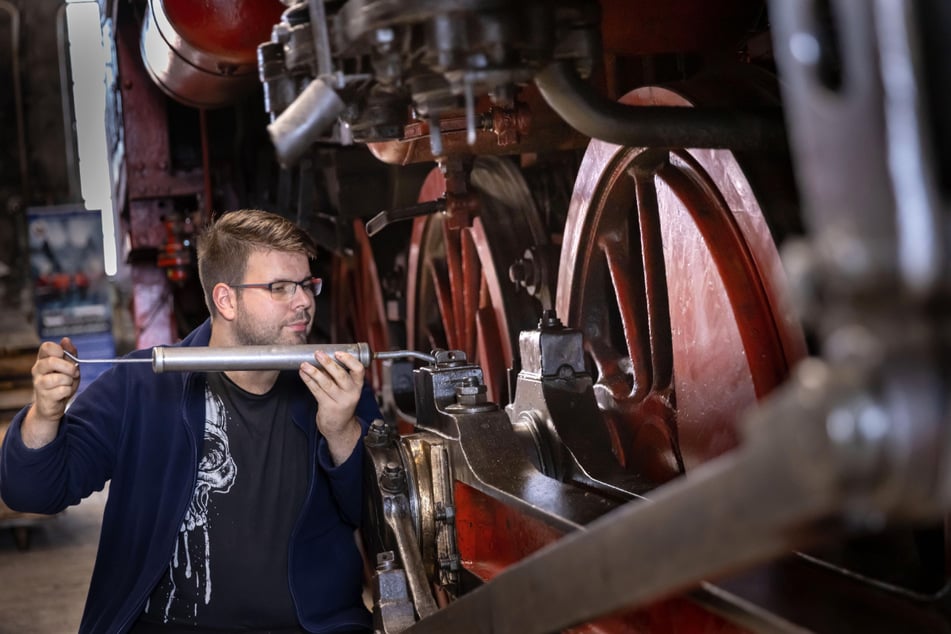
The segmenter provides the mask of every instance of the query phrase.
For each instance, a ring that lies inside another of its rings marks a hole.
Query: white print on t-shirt
[[[204,605],[208,605],[211,599],[212,584],[211,577],[211,560],[208,530],[208,501],[211,493],[228,493],[236,478],[237,468],[230,451],[227,433],[227,413],[221,399],[206,387],[206,418],[203,453],[198,469],[196,488],[180,529],[171,564],[171,576],[172,586],[165,608],[166,622],[175,596],[175,586],[184,566],[184,578],[199,587],[203,586]],[[200,540],[193,545],[203,545],[203,560],[193,562],[190,544],[194,540]],[[193,615],[197,615],[198,605],[189,606]]]

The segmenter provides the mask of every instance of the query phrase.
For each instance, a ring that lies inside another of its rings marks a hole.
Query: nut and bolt
[[[551,309],[545,309],[543,312],[538,324],[538,329],[547,329],[562,328],[563,324],[557,316],[555,310]]]
[[[437,502],[434,516],[437,521],[447,523],[452,523],[455,518],[455,510],[453,505],[445,505],[441,502]]]
[[[477,377],[467,377],[455,386],[456,401],[461,405],[475,405],[487,403],[487,389],[485,385],[481,383]]]
[[[383,472],[380,478],[380,486],[385,492],[392,493],[399,493],[404,491],[406,487],[406,481],[405,472],[402,466],[395,462],[390,461],[384,467]]]
[[[396,563],[394,551],[384,551],[377,554],[377,562],[376,569],[379,571],[386,571],[396,569]]]
[[[440,557],[438,563],[439,567],[444,571],[453,572],[458,571],[460,567],[460,557],[456,554],[452,554],[446,556]]]
[[[521,286],[528,286],[535,276],[535,266],[532,260],[528,259],[519,259],[509,266],[509,277],[511,281]]]
[[[365,443],[371,447],[381,447],[387,445],[390,440],[390,435],[388,427],[383,420],[377,419],[371,424],[366,436]]]

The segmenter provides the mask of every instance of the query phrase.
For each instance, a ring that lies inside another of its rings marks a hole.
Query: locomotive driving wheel
[[[368,342],[372,351],[385,351],[391,348],[380,280],[372,247],[362,220],[356,219],[353,223],[354,246],[352,253],[334,258],[332,266],[331,303],[333,310],[331,340]],[[380,394],[382,389],[382,372],[381,361],[375,359],[368,370],[368,376],[375,393]]]
[[[629,148],[592,140],[583,159],[568,212],[558,276],[556,309],[564,324],[583,330],[589,366],[595,378],[595,391],[617,455],[626,468],[659,484],[736,445],[735,419],[741,410],[781,382],[792,364],[806,352],[803,336],[788,307],[777,248],[764,212],[776,190],[756,191],[731,151]],[[689,100],[665,88],[649,87],[631,92],[620,101],[634,105],[691,106]]]
[[[536,327],[541,311],[539,302],[523,291],[518,291],[508,280],[509,267],[529,249],[547,243],[547,235],[527,186],[518,168],[510,160],[496,157],[480,157],[474,162],[470,178],[472,187],[478,195],[478,209],[472,214],[441,213],[415,219],[410,243],[407,295],[407,336],[409,348],[426,352],[438,348],[463,350],[469,359],[482,366],[489,399],[502,403],[507,398],[506,375],[517,353],[519,331]],[[435,200],[446,192],[445,178],[438,168],[430,173],[420,191],[419,201]]]

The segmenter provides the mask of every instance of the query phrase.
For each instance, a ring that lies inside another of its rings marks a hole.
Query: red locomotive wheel
[[[778,385],[805,350],[803,336],[788,307],[777,248],[764,215],[767,196],[759,199],[732,152],[724,150],[676,150],[622,147],[594,140],[586,152],[574,189],[563,240],[555,306],[564,324],[583,330],[598,401],[613,439],[615,453],[627,468],[660,483],[735,446],[737,439],[735,420],[743,408]],[[688,100],[668,89],[649,87],[631,92],[620,101],[629,104],[691,106]]]
[[[475,162],[471,176],[472,185],[479,195],[479,209],[470,221],[460,221],[442,213],[414,220],[408,267],[407,330],[409,348],[427,352],[437,347],[462,350],[483,368],[489,399],[499,402],[507,397],[506,372],[517,353],[519,331],[536,327],[541,311],[539,303],[523,291],[518,293],[508,278],[509,267],[530,247],[547,242],[547,236],[527,186],[517,167],[510,160],[494,157],[482,157]],[[445,179],[438,169],[433,169],[420,191],[420,201],[434,200],[445,193]]]

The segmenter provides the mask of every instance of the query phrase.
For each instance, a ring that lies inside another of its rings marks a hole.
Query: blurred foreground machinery
[[[188,223],[156,220],[173,212],[198,212],[200,223],[222,208],[254,205],[279,210],[312,229],[329,258],[330,305],[321,306],[325,338],[369,342],[373,350],[404,348],[435,353],[431,365],[375,362],[371,376],[389,414],[367,436],[366,550],[372,564],[375,615],[380,632],[544,632],[949,631],[946,516],[951,498],[948,431],[951,145],[948,51],[951,11],[942,0],[633,1],[361,0],[212,3],[148,0],[137,14],[116,10],[120,84],[138,109],[124,111],[129,198],[125,205],[134,245],[157,235],[180,255]],[[169,163],[140,157],[159,148],[140,139],[165,125]],[[142,103],[197,117],[190,133],[171,133],[179,124]],[[181,299],[187,257],[172,257]],[[145,96],[133,73],[155,80]]]

